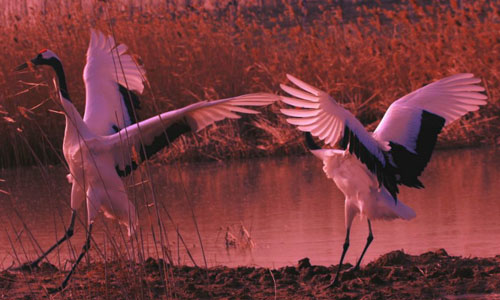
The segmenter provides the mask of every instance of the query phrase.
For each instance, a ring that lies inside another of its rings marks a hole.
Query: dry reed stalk
[[[499,113],[498,91],[500,74],[498,70],[500,47],[496,37],[500,26],[496,20],[498,9],[490,0],[462,3],[462,8],[445,4],[422,6],[414,4],[391,7],[358,7],[356,12],[343,11],[332,6],[322,12],[305,7],[284,6],[284,13],[241,11],[234,15],[215,15],[204,11],[194,11],[175,14],[161,10],[136,12],[122,11],[111,4],[109,14],[117,39],[129,45],[133,53],[139,53],[146,66],[151,89],[143,98],[143,109],[140,113],[143,118],[158,112],[182,106],[201,99],[212,99],[259,91],[275,91],[287,72],[308,80],[331,93],[341,102],[346,103],[364,123],[369,124],[378,121],[389,104],[399,97],[433,80],[458,72],[472,72],[484,78],[491,104],[480,112],[485,119]],[[15,64],[31,56],[36,49],[48,47],[59,53],[64,62],[71,92],[78,107],[83,108],[83,85],[80,79],[88,37],[89,23],[108,31],[107,18],[97,6],[91,15],[72,7],[71,17],[50,12],[36,17],[34,21],[12,18],[10,26],[1,28],[4,64],[0,64],[0,104],[13,122],[0,121],[0,133],[13,142],[0,150],[0,165],[5,166],[33,163],[33,156],[28,146],[18,138],[17,127],[22,129],[35,152],[47,154],[42,157],[44,164],[58,162],[51,150],[33,127],[32,122],[23,118],[16,107],[20,105],[26,107],[35,106],[49,96],[47,88],[37,86],[17,95],[22,88],[18,80],[33,81],[32,74],[11,74]],[[240,144],[225,139],[214,147],[210,141],[218,136],[207,135],[182,139],[176,151],[170,151],[161,159],[172,161],[187,154],[185,159],[223,159],[227,156],[237,157],[262,156],[266,152],[245,145],[254,145],[256,139],[267,141],[266,150],[275,154],[305,151],[302,146],[274,143],[278,131],[285,137],[292,135],[290,126],[273,117],[276,110],[268,110],[263,116],[273,120],[274,133],[264,131],[243,133]],[[62,135],[62,119],[48,114],[43,105],[31,117],[38,120],[51,141],[60,143]],[[473,140],[468,135],[487,136],[496,126],[480,125],[480,132],[467,130],[453,139]],[[228,122],[226,133],[236,132],[253,124],[254,118],[244,118],[242,122]],[[193,144],[201,143],[201,148],[194,149]],[[148,100],[154,95],[159,95],[155,101]],[[38,81],[48,77],[39,75]]]
[[[491,1],[481,0],[461,6],[441,4],[432,6],[360,7],[354,16],[349,11],[331,7],[321,12],[309,11],[307,7],[285,6],[283,13],[266,13],[240,12],[221,16],[201,11],[188,11],[173,15],[165,11],[144,11],[139,14],[121,10],[111,4],[108,17],[100,11],[97,3],[93,14],[86,14],[76,7],[70,8],[71,16],[49,12],[31,19],[12,17],[10,25],[0,28],[0,48],[3,53],[0,69],[0,136],[9,143],[0,147],[0,166],[37,164],[42,171],[47,163],[61,163],[60,148],[64,127],[63,118],[50,113],[47,109],[53,109],[51,86],[44,83],[49,77],[46,71],[18,74],[11,73],[15,65],[32,56],[38,49],[48,47],[58,53],[63,60],[70,90],[78,108],[82,109],[84,96],[81,78],[90,24],[107,32],[112,28],[117,40],[128,45],[132,52],[141,56],[147,69],[150,88],[143,97],[143,110],[139,112],[141,118],[203,99],[214,99],[260,91],[277,91],[285,73],[291,73],[324,89],[349,108],[364,123],[374,127],[392,101],[430,81],[458,72],[472,72],[481,77],[490,100],[490,105],[445,129],[439,142],[454,145],[477,144],[494,140],[499,128],[500,56],[498,9]],[[260,116],[219,123],[197,135],[183,137],[151,163],[185,160],[222,160],[228,157],[242,158],[254,156],[300,153],[305,151],[296,131],[288,125],[275,107],[265,110]],[[130,248],[123,236],[115,237],[107,226],[105,251],[93,250],[106,262],[110,260],[132,260],[136,257],[147,257],[142,233]],[[165,223],[160,218],[160,209],[165,211],[171,224],[177,231],[179,241],[191,256],[178,227],[163,204],[154,201],[154,212],[148,209],[148,216],[157,223],[151,230],[157,251],[154,256],[173,263]],[[134,298],[148,289],[140,284],[145,272],[128,272],[117,281],[122,294]],[[151,175],[146,164],[136,176],[149,180],[131,198],[138,207],[147,205],[144,200],[155,193]],[[163,281],[165,290],[170,290],[175,279],[169,268],[164,268]],[[107,294],[110,283],[106,276],[104,289]]]
[[[388,105],[397,98],[433,80],[458,72],[472,72],[483,78],[488,90],[490,104],[479,112],[486,119],[499,113],[500,45],[497,38],[500,25],[497,21],[498,9],[493,0],[462,3],[461,8],[451,4],[418,5],[414,3],[392,7],[358,7],[356,12],[328,6],[322,12],[306,7],[285,6],[281,14],[271,10],[258,13],[243,10],[235,14],[217,15],[204,11],[187,11],[175,14],[160,10],[136,12],[124,11],[110,3],[109,17],[118,40],[130,46],[132,52],[141,55],[146,67],[151,89],[143,98],[143,110],[138,113],[143,118],[202,99],[213,99],[260,91],[277,91],[287,72],[308,80],[334,95],[339,101],[347,104],[366,125],[380,119]],[[30,120],[23,118],[16,106],[32,107],[49,97],[48,88],[37,86],[17,95],[24,86],[17,81],[33,82],[33,74],[14,74],[10,71],[18,63],[32,56],[37,49],[49,47],[58,53],[64,62],[71,92],[78,108],[83,108],[83,84],[81,78],[90,25],[109,31],[106,17],[97,3],[92,14],[83,13],[76,5],[66,16],[48,12],[30,21],[26,18],[11,18],[10,26],[2,27],[0,39],[4,63],[0,64],[0,113],[5,112],[0,119],[0,135],[12,142],[0,149],[0,166],[32,164],[34,158],[28,146],[19,137],[17,130],[21,128],[35,153],[47,153],[41,158],[45,164],[58,161]],[[215,147],[211,143],[214,133],[182,139],[176,151],[168,151],[163,160],[172,161],[187,154],[185,159],[224,159],[228,156],[235,157],[263,156],[266,152],[245,145],[254,145],[256,139],[267,141],[266,150],[275,153],[304,152],[303,146],[274,143],[280,131],[285,139],[293,129],[272,115],[277,111],[271,108],[262,115],[272,120],[275,133],[253,130],[245,131],[256,119],[247,116],[240,121],[224,123],[226,133],[234,134],[243,129],[240,142],[234,143],[222,136],[223,141]],[[47,113],[47,104],[35,110],[30,117],[38,120],[51,141],[57,144],[61,141],[63,119]],[[457,141],[491,142],[487,135],[499,135],[495,127],[483,123],[478,131],[465,130],[462,135],[452,137]],[[35,80],[43,82],[47,77],[44,73]],[[478,135],[479,139],[471,139],[469,135]],[[158,94],[156,101],[148,100]]]

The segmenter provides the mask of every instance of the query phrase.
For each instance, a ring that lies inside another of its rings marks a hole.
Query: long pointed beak
[[[28,61],[18,66],[14,69],[14,71],[18,71],[28,68],[32,69],[31,68],[33,67],[33,63],[30,61]]]

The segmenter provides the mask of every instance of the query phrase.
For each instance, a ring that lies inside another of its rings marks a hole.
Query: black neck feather
[[[68,91],[66,81],[64,70],[61,62],[56,58],[52,58],[48,61],[48,65],[50,65],[54,70],[58,79],[59,84],[59,88],[62,96],[66,99],[71,102],[71,100]]]

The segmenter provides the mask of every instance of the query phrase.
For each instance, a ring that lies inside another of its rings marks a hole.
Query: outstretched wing
[[[105,137],[106,143],[111,146],[116,158],[116,170],[120,176],[126,176],[137,167],[139,163],[149,158],[156,153],[170,144],[179,136],[189,131],[198,132],[207,126],[216,122],[227,118],[236,119],[241,117],[236,113],[257,114],[257,111],[243,106],[263,106],[271,104],[279,99],[278,95],[262,93],[250,94],[237,97],[211,101],[204,101],[192,104],[183,108],[163,113],[127,127],[112,135]]]
[[[374,133],[374,137],[380,141],[389,143],[391,147],[391,154],[401,176],[400,183],[408,186],[420,188],[424,186],[418,179],[431,157],[438,135],[443,127],[461,117],[468,112],[478,110],[480,106],[486,104],[487,96],[481,93],[485,89],[478,85],[481,79],[475,78],[473,74],[465,73],[450,76],[432,83],[409,94],[392,103]]]
[[[86,103],[85,108],[84,121],[87,125],[95,134],[102,135],[108,135],[116,132],[123,128],[136,122],[134,111],[135,108],[139,108],[139,101],[137,95],[133,92],[142,93],[144,87],[143,83],[145,71],[142,67],[138,65],[130,55],[126,53],[128,47],[122,44],[116,45],[113,37],[105,35],[98,31],[92,30],[90,42],[87,54],[87,63],[85,67],[83,76],[86,88]]]
[[[301,90],[284,85],[280,85],[284,91],[297,98],[285,97],[281,97],[282,102],[302,109],[281,109],[282,113],[290,117],[287,120],[290,124],[297,125],[299,130],[309,132],[313,135],[318,137],[326,143],[334,146],[338,143],[341,148],[348,149],[351,154],[355,154],[358,159],[367,166],[369,170],[377,176],[380,185],[382,183],[396,200],[398,191],[395,175],[390,165],[386,160],[384,150],[389,150],[389,148],[385,148],[383,144],[373,138],[371,134],[367,132],[362,124],[349,112],[342,107],[330,96],[325,92],[318,89],[288,74],[287,78],[301,89]]]

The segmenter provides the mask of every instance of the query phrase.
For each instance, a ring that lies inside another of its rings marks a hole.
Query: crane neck
[[[49,63],[49,64],[54,70],[56,74],[58,81],[59,85],[59,89],[63,97],[70,102],[71,102],[71,100],[68,91],[65,74],[62,64],[60,60],[56,58],[52,58]]]
[[[61,103],[63,108],[65,112],[66,120],[66,124],[64,138],[64,145],[72,146],[76,144],[81,137],[85,139],[92,135],[88,129],[81,116],[73,104],[69,95],[67,87],[66,79],[64,71],[62,64],[60,60],[56,58],[51,58],[47,64],[52,67],[56,74],[58,82],[61,99]]]

